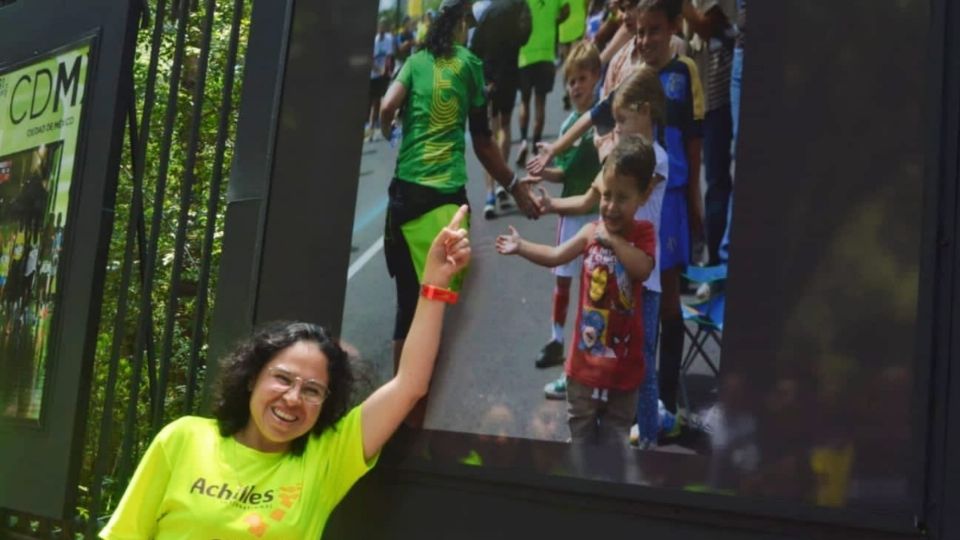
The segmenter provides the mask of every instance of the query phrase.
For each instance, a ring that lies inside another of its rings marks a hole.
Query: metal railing
[[[15,538],[94,538],[117,503],[139,458],[154,434],[172,418],[197,412],[204,383],[207,335],[224,223],[225,186],[233,155],[239,97],[252,0],[143,0],[132,76],[135,95],[127,115],[125,145],[117,189],[114,226],[109,251],[88,416],[75,515],[61,522],[0,510],[0,536]]]

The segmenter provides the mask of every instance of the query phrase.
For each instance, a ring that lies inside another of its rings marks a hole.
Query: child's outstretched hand
[[[465,267],[468,263],[471,255],[471,251],[467,231],[461,227],[461,223],[468,211],[468,205],[462,205],[458,210],[448,225],[440,231],[434,240],[427,255],[423,276],[423,283],[444,288],[448,286],[453,276]]]
[[[510,233],[497,236],[495,247],[499,254],[508,255],[518,254],[520,245],[521,238],[517,231],[513,226],[509,226]]]
[[[538,154],[527,162],[526,168],[528,173],[535,176],[540,175],[544,168],[548,166],[553,157],[553,144],[544,142],[537,143]]]

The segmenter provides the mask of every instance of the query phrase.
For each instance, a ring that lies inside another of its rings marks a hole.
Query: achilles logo
[[[256,485],[242,486],[234,487],[227,483],[220,484],[210,483],[204,478],[200,477],[193,484],[190,489],[190,494],[198,494],[222,500],[253,505],[272,502],[274,498],[273,490],[267,490],[263,492],[256,492]]]

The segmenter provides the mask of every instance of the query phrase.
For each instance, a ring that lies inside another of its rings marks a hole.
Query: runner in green
[[[535,114],[533,140],[534,149],[542,136],[545,120],[545,96],[552,91],[555,77],[555,69],[557,34],[557,25],[566,20],[570,12],[569,0],[527,0],[532,18],[532,30],[528,41],[520,50],[518,60],[520,71],[520,88],[521,96],[519,120],[520,135],[522,140],[517,162],[519,166],[523,166],[527,158],[529,146],[528,142],[529,108],[531,94],[535,94]]]
[[[587,4],[589,0],[565,0],[570,7],[569,16],[559,26],[559,41],[561,47],[565,45],[569,48],[570,45],[584,37],[586,29],[586,22]],[[561,49],[561,56],[566,57]]]
[[[569,16],[559,25],[558,32],[559,54],[562,61],[566,62],[568,56],[573,45],[580,40],[584,38],[586,31],[586,19],[589,0],[565,0],[565,4],[569,6]],[[572,107],[570,97],[565,88],[563,100],[564,110],[571,110]]]
[[[386,137],[390,133],[397,110],[403,105],[403,136],[394,177],[390,185],[384,247],[389,272],[396,282],[398,308],[394,333],[394,359],[399,358],[418,299],[425,257],[431,241],[456,212],[460,204],[466,204],[465,126],[468,120],[474,152],[488,173],[514,196],[521,211],[530,218],[537,218],[541,212],[526,183],[521,183],[505,162],[489,128],[482,65],[479,59],[463,46],[472,17],[470,0],[443,0],[437,16],[431,25],[421,49],[407,60],[386,94],[381,109],[381,126]],[[461,275],[450,284],[455,291],[463,281]],[[419,419],[414,414],[411,419],[415,425]]]

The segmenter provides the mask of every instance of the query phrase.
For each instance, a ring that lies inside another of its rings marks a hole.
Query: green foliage
[[[171,291],[181,193],[185,183],[195,101],[194,92],[200,82],[200,60],[206,2],[190,2],[187,14],[168,7],[165,13],[156,13],[157,0],[148,0],[150,20],[140,29],[134,63],[135,98],[138,128],[146,105],[152,52],[158,55],[153,105],[144,160],[142,233],[146,245],[140,245],[135,234],[132,249],[132,277],[126,289],[126,300],[121,307],[122,273],[135,188],[135,169],[127,130],[117,189],[114,226],[110,242],[100,328],[98,334],[77,508],[77,519],[106,516],[116,505],[135,464],[155,433],[151,414],[160,406],[151,394],[161,365],[151,366],[148,357],[162,365],[165,318],[171,295],[176,299],[169,353],[164,360],[169,363],[160,424],[185,414],[195,414],[204,380],[207,334],[223,234],[227,185],[233,153],[251,1],[245,0],[236,64],[227,65],[234,2],[222,0],[216,4],[205,88],[201,97],[194,184],[190,192],[180,283]],[[223,182],[216,215],[207,216],[208,199],[211,195],[223,90],[228,72],[235,74],[223,162]],[[152,339],[145,344],[154,354],[144,355],[142,369],[135,373],[136,342],[144,299],[152,305],[152,317],[146,318]],[[194,316],[201,300],[198,293],[202,262],[207,257],[211,263],[208,304],[199,332],[194,332]],[[177,30],[182,17],[186,17],[186,34],[181,81],[170,96]],[[115,329],[122,333],[116,370],[116,394],[111,410],[105,410]],[[185,402],[190,371],[191,348],[194,342],[200,344],[194,404],[188,408]],[[147,251],[152,233],[157,235],[157,248],[152,286],[145,288],[143,278],[150,269],[137,253]],[[164,160],[164,129],[168,112],[174,115],[170,136],[165,187],[158,192]],[[133,427],[132,456],[120,455],[128,419]],[[162,36],[156,51],[151,50],[153,26],[157,16],[162,17]],[[112,415],[104,448],[100,453],[101,423],[105,414]],[[96,482],[102,490],[102,502],[99,509],[92,508],[91,489]],[[213,219],[214,241],[208,252],[204,245],[205,227]],[[99,455],[106,465],[102,476],[95,475],[95,463]],[[159,220],[159,228],[153,232],[154,217]],[[135,380],[140,382],[136,392],[130,387]],[[133,419],[127,416],[132,405]]]

